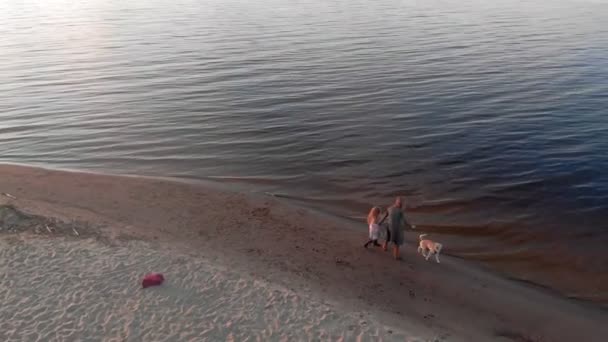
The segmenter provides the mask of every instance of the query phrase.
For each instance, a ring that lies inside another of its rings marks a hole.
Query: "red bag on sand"
[[[142,281],[142,287],[145,288],[152,286],[157,286],[162,284],[164,280],[164,276],[162,274],[158,273],[150,273],[146,275],[145,275]]]

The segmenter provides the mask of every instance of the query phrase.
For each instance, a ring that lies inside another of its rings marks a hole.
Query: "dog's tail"
[[[423,240],[426,235],[427,237],[427,234],[422,234],[420,235],[419,236],[419,240]]]

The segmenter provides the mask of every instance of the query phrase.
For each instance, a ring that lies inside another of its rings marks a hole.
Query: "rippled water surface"
[[[270,0],[248,1],[216,0],[82,0],[3,0],[0,9],[0,161],[68,168],[237,182],[344,216],[361,217],[371,204],[387,204],[395,194],[404,194],[409,201],[411,220],[447,245],[446,253],[483,262],[511,276],[554,288],[569,296],[608,302],[608,1],[563,0],[432,1],[394,0]]]

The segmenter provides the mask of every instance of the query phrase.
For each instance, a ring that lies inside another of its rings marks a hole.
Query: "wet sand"
[[[591,304],[567,299],[534,287],[500,278],[455,258],[443,255],[441,265],[426,261],[417,253],[414,243],[419,232],[407,232],[402,261],[396,262],[379,249],[363,249],[367,229],[364,224],[353,228],[351,223],[296,207],[276,199],[220,189],[211,186],[160,179],[56,171],[4,164],[0,169],[0,191],[16,197],[0,196],[2,211],[0,296],[8,303],[0,309],[2,339],[55,340],[82,338],[90,340],[165,340],[230,339],[287,340],[334,339],[449,341],[603,341],[608,334],[608,312]],[[149,271],[165,272],[168,280],[162,287],[141,291],[138,286],[138,277]]]

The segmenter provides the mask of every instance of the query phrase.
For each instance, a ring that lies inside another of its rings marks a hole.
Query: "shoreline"
[[[307,208],[299,208],[276,198],[241,192],[215,189],[206,185],[146,176],[118,176],[37,168],[12,165],[0,165],[0,191],[14,195],[18,199],[0,198],[0,205],[12,204],[21,211],[46,217],[89,223],[110,240],[146,241],[156,245],[173,246],[219,260],[231,269],[248,270],[254,278],[323,297],[339,309],[370,312],[382,322],[430,339],[440,337],[448,341],[493,340],[502,341],[561,341],[576,340],[597,341],[608,334],[608,329],[601,324],[608,317],[605,310],[499,277],[446,254],[439,265],[425,261],[415,252],[413,232],[407,234],[402,263],[393,261],[389,255],[378,250],[364,250],[361,246],[366,236],[365,230],[350,229],[346,220],[318,214]]]
[[[415,224],[425,232],[436,236],[450,247],[442,253],[464,261],[477,268],[507,280],[538,288],[549,293],[586,304],[595,305],[608,310],[608,293],[605,285],[608,275],[572,269],[572,264],[561,268],[569,267],[567,272],[547,271],[537,265],[536,262],[552,266],[556,258],[551,254],[540,255],[528,252],[509,254],[502,254],[501,244],[491,244],[487,250],[477,250],[471,254],[470,238],[484,238],[484,233],[475,235],[462,230],[459,224],[452,225],[444,223],[438,224],[423,210],[415,206],[407,210],[408,216],[423,220]],[[334,206],[322,208],[316,203],[288,194],[263,191],[256,183],[269,183],[256,178],[252,184],[247,178],[231,177],[204,177],[198,178],[129,173],[130,172],[114,173],[109,170],[96,171],[92,170],[64,169],[50,166],[13,163],[0,163],[0,167],[4,166],[100,176],[112,176],[174,183],[189,186],[205,188],[220,192],[241,193],[260,201],[270,198],[290,207],[294,210],[303,209],[333,221],[337,221],[351,233],[361,231],[361,224],[365,219],[365,209],[359,217],[346,214],[348,210]],[[471,226],[471,232],[480,231],[484,226]],[[439,214],[441,222],[450,222],[444,214]],[[523,260],[532,260],[536,261],[519,263]],[[500,228],[489,226],[489,230]],[[565,255],[570,259],[576,255]]]

